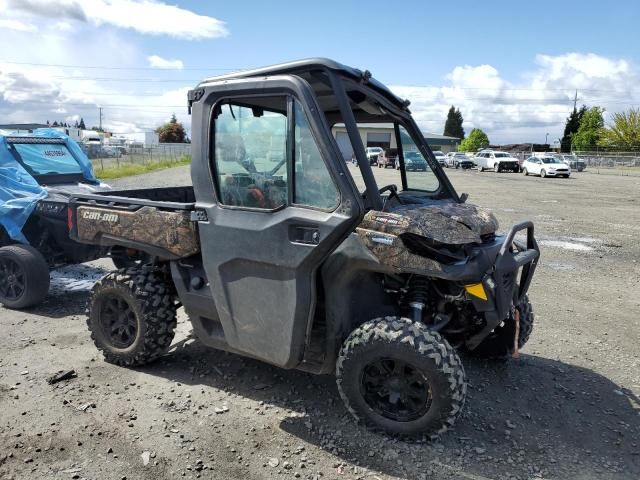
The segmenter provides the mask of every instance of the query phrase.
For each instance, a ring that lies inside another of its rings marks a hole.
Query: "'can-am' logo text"
[[[109,213],[105,213],[93,211],[84,211],[82,215],[84,219],[101,221],[113,223],[117,222],[119,218],[117,214]]]

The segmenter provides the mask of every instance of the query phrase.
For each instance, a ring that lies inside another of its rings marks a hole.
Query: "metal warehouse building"
[[[358,125],[359,130],[362,142],[365,147],[397,148],[397,144],[392,123],[364,123]],[[456,151],[460,140],[459,138],[422,132],[424,137],[432,150],[440,150],[446,153],[450,151]],[[352,157],[353,152],[349,138],[344,124],[336,124],[333,129],[333,133],[336,140],[345,160]]]

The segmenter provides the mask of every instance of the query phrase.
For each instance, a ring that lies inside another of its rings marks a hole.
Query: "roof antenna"
[[[368,83],[372,76],[371,72],[369,70],[365,70],[362,74],[362,79],[363,83]]]

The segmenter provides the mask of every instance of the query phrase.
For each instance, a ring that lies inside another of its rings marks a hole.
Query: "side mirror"
[[[468,198],[469,198],[469,194],[467,193],[462,193],[460,196],[460,201],[461,203],[465,203]]]

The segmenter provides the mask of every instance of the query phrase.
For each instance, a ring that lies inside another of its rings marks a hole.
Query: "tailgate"
[[[194,255],[200,251],[198,234],[196,224],[191,219],[192,210],[183,208],[169,209],[146,205],[113,202],[113,197],[109,205],[101,205],[76,199],[72,200],[70,208],[70,221],[71,237],[80,242],[94,244],[112,246],[116,245],[143,251],[162,258],[173,259]]]

